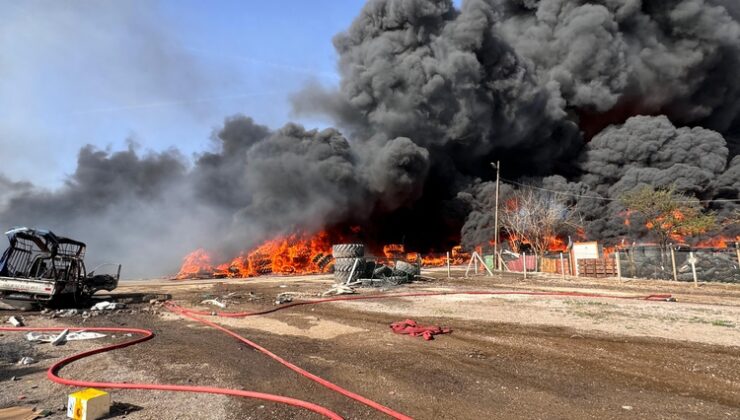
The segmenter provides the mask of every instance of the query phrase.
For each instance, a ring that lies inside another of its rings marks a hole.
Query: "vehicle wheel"
[[[342,258],[357,258],[364,257],[365,250],[363,244],[337,244],[332,246],[332,254],[335,259]]]
[[[420,270],[418,266],[402,261],[397,261],[395,267],[395,271],[401,273],[405,274],[411,277],[415,276],[420,274]]]
[[[364,271],[365,262],[364,258],[335,258],[334,269],[335,272],[347,272],[351,271],[356,261],[357,263],[356,271],[360,272]]]
[[[361,272],[356,271],[354,274],[348,271],[340,271],[334,273],[335,283],[342,284],[355,281],[361,277]],[[350,274],[352,274],[351,280],[350,278]]]
[[[373,271],[373,277],[376,278],[384,278],[392,275],[393,273],[393,269],[385,265],[383,265],[378,267]]]

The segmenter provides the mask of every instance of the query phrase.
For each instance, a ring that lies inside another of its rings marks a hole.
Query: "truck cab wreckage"
[[[99,290],[112,291],[117,287],[120,276],[121,264],[113,264],[116,274],[98,274],[94,272],[103,266],[97,267],[88,273],[84,261],[86,243],[56,235],[50,231],[22,227],[12,229],[5,233],[9,241],[9,245],[0,258],[0,301],[11,306],[15,303],[52,304],[64,301],[79,304],[84,302]]]

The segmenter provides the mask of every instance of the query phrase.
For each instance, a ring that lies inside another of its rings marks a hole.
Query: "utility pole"
[[[499,266],[498,244],[499,236],[498,221],[499,199],[499,185],[500,165],[500,161],[496,161],[496,163],[491,163],[496,169],[496,178],[495,199],[495,203],[494,218],[495,222],[494,233],[494,266],[497,271],[500,267]]]

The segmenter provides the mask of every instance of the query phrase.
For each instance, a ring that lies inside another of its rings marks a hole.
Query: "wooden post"
[[[501,269],[507,271],[505,272],[509,272],[510,271],[505,263],[502,258],[500,254],[497,257],[498,262]]]
[[[689,257],[688,261],[690,264],[692,269],[692,273],[695,287],[698,287],[698,282],[695,263],[696,263],[696,259],[695,259],[693,251],[689,253]]]
[[[678,281],[677,276],[677,269],[675,255],[675,250],[673,244],[671,244],[670,247],[671,258],[672,266],[673,279],[674,281]]]
[[[526,256],[526,252],[524,252],[522,253],[523,257],[523,269],[524,279],[528,278],[527,277],[527,266],[526,261],[527,263]]]
[[[474,258],[479,255],[478,254],[477,251],[475,251],[472,257],[474,260],[474,264],[475,270],[474,268],[475,275],[478,275],[479,273],[479,264],[478,259]]]
[[[562,280],[565,280],[565,272],[564,267],[565,267],[563,254],[561,251],[560,255],[560,259],[561,275]]]
[[[621,269],[621,265],[619,249],[615,247],[615,260],[618,280],[622,281]]]
[[[475,257],[471,256],[470,260],[467,266],[465,274],[465,278],[469,278],[468,277],[469,272],[471,267],[472,262],[473,264],[474,258]]]
[[[451,276],[450,258],[450,253],[448,252],[446,253],[447,267],[447,277],[450,278]]]
[[[740,242],[736,242],[735,244],[736,248],[736,254],[738,262],[738,267],[740,270]]]

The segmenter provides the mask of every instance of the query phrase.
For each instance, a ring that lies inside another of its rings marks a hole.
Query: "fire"
[[[429,267],[434,267],[443,266],[447,264],[446,255],[428,255],[424,256],[417,252],[406,252],[404,244],[390,244],[383,246],[382,251],[384,258],[389,261],[396,260],[403,260],[412,263],[416,263],[421,261],[422,266]],[[455,264],[454,259],[450,263]],[[457,248],[462,248],[458,246]]]
[[[388,259],[402,259],[402,256],[405,252],[405,248],[403,244],[389,244],[384,246],[383,247],[383,255]]]
[[[457,265],[466,263],[470,259],[471,255],[463,250],[461,245],[453,247],[451,251],[451,256],[452,264],[457,264]]]
[[[547,239],[547,250],[551,252],[563,252],[567,251],[567,244],[563,238],[556,236],[548,236]]]
[[[722,236],[715,237],[703,240],[696,244],[696,248],[709,248],[726,249],[730,247],[734,243],[740,241],[740,237],[736,237],[734,240],[731,238]]]
[[[233,277],[251,277],[269,273],[280,274],[307,274],[320,273],[327,270],[331,256],[332,240],[327,232],[321,231],[315,235],[295,234],[279,237],[265,242],[259,246],[238,256],[231,261],[214,267],[211,262],[211,257],[205,250],[199,249],[186,256],[182,266],[176,277],[180,279],[200,276]]]
[[[341,236],[336,234],[331,235],[324,230],[314,235],[298,233],[279,237],[265,242],[258,246],[247,251],[230,261],[220,264],[214,264],[212,255],[203,249],[198,249],[187,255],[176,277],[177,279],[215,277],[243,278],[269,274],[291,275],[314,274],[328,272],[332,264],[332,244],[345,242]],[[406,252],[403,244],[389,244],[382,247],[382,254],[387,261],[404,260],[413,263],[420,262],[425,267],[444,266],[447,262],[446,255],[422,255],[417,252]],[[461,246],[455,246],[451,252],[451,264],[463,264],[470,256],[463,252]]]
[[[205,272],[213,272],[210,255],[202,248],[196,250],[189,254],[183,259],[183,263],[177,275],[177,279],[186,278],[191,278]]]

